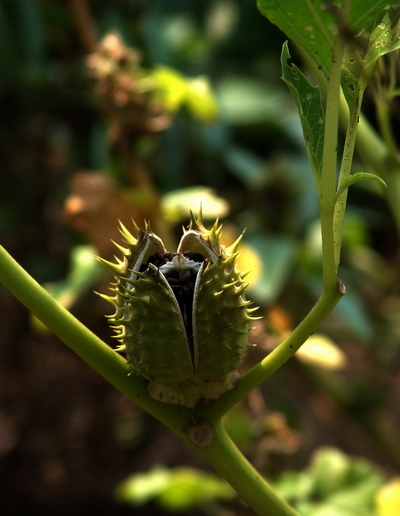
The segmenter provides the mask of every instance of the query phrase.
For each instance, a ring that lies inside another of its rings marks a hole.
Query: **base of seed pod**
[[[202,383],[186,382],[176,386],[167,385],[156,382],[150,382],[148,385],[148,391],[150,396],[155,399],[167,403],[186,406],[193,409],[200,401],[208,402],[206,401],[218,399],[221,395],[230,390],[235,386],[240,376],[236,370],[221,379]]]

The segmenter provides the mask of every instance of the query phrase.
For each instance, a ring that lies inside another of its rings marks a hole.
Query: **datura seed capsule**
[[[194,407],[199,400],[216,399],[234,386],[237,377],[236,368],[241,362],[248,343],[249,324],[254,318],[250,315],[255,309],[250,309],[244,294],[247,285],[235,265],[240,237],[230,248],[225,248],[220,244],[221,228],[217,221],[209,231],[204,228],[201,213],[196,217],[192,215],[190,225],[184,232],[176,253],[167,252],[160,238],[153,233],[147,224],[144,231],[135,225],[136,238],[121,224],[120,230],[128,248],[118,246],[124,258],[114,264],[100,258],[101,262],[111,270],[117,280],[113,285],[114,297],[102,296],[115,305],[116,312],[108,318],[120,343],[118,350],[125,353],[132,372],[147,378],[149,395],[161,401]]]

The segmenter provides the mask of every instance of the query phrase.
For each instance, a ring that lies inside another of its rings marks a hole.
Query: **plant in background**
[[[128,375],[126,360],[89,331],[32,280],[3,249],[0,254],[0,279],[34,314],[90,365],[137,404],[176,432],[208,460],[257,514],[268,516],[294,516],[300,514],[285,502],[248,462],[230,440],[220,419],[226,412],[285,363],[294,354],[338,303],[346,291],[338,276],[347,190],[356,181],[373,178],[397,186],[400,168],[387,137],[383,140],[369,129],[360,112],[364,90],[374,72],[378,59],[400,47],[400,5],[374,0],[345,0],[334,2],[259,0],[258,6],[262,13],[285,32],[306,54],[319,85],[313,86],[291,60],[287,44],[283,48],[282,59],[283,78],[291,90],[299,112],[320,206],[322,243],[323,291],[315,306],[287,338],[272,352],[234,383],[232,374],[247,344],[246,336],[250,317],[247,302],[243,299],[244,280],[234,267],[236,247],[226,250],[220,247],[218,226],[206,232],[200,219],[192,219],[191,228],[184,234],[177,254],[168,254],[160,240],[148,228],[135,239],[123,230],[128,249],[122,248],[123,260],[116,264],[108,264],[117,278],[113,302],[117,310],[111,320],[118,328],[117,337],[122,341],[134,374]],[[356,144],[380,175],[352,171],[353,154]],[[338,131],[340,119],[346,123],[346,136],[342,151],[338,177]],[[297,508],[306,507],[304,500],[291,494],[290,499]],[[400,199],[394,187],[389,196]],[[383,514],[381,496],[378,509]],[[371,149],[379,151],[372,156]]]
[[[109,123],[109,142],[114,145],[122,138],[129,137],[133,142],[140,136],[165,130],[171,123],[171,116],[184,106],[197,118],[206,122],[214,122],[217,116],[218,109],[211,92],[208,80],[203,76],[192,78],[185,77],[174,69],[159,65],[153,69],[148,70],[141,65],[142,57],[139,51],[126,46],[117,32],[110,32],[100,41],[95,50],[87,58],[87,66],[89,74],[95,81],[96,91],[101,101],[105,116]],[[139,178],[136,183],[141,186]]]

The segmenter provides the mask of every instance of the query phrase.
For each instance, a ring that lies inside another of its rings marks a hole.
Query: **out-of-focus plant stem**
[[[90,53],[95,50],[97,43],[97,36],[92,16],[88,4],[86,0],[68,0],[68,5],[82,48],[85,53]]]

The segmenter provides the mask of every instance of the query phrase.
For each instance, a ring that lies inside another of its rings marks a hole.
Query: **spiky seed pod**
[[[192,213],[189,228],[185,230],[176,253],[167,252],[161,239],[153,233],[148,225],[142,230],[135,225],[136,239],[122,224],[120,229],[128,248],[117,246],[122,253],[123,259],[114,264],[100,258],[101,262],[110,269],[116,279],[113,288],[114,296],[102,296],[115,305],[116,312],[108,318],[121,344],[119,350],[125,352],[133,373],[144,376],[148,381],[148,389],[151,396],[161,401],[194,407],[200,399],[216,399],[222,394],[233,387],[237,375],[236,370],[248,345],[247,335],[253,309],[249,309],[250,302],[245,300],[244,293],[247,285],[236,268],[237,248],[241,237],[230,247],[226,249],[220,244],[221,228],[217,221],[210,230],[205,229],[200,212],[196,218]]]

